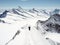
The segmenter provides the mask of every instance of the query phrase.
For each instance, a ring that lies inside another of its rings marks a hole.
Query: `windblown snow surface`
[[[16,9],[6,10],[1,12],[3,13],[0,13],[0,45],[60,45],[60,16],[59,12],[58,14],[54,12],[59,9],[52,10],[54,11],[51,11],[47,10],[49,11],[45,10],[41,10],[35,9],[34,8],[29,10],[25,10],[20,7]]]

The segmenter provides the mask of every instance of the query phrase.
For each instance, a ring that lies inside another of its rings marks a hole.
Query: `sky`
[[[16,7],[21,6],[23,8],[29,9],[34,8],[39,8],[37,9],[42,8],[42,9],[45,8],[60,8],[60,0],[0,0],[0,8],[8,9],[11,8],[18,8]]]

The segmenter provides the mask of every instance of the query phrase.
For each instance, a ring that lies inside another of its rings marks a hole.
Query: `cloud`
[[[29,1],[27,0],[20,0],[23,1]]]

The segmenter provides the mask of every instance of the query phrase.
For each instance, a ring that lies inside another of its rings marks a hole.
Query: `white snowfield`
[[[56,33],[47,33],[46,38],[48,38],[56,42],[60,43],[60,34]]]
[[[20,30],[21,31],[19,35],[16,36],[14,40],[13,40],[9,43],[7,44],[10,45],[50,45],[50,44],[40,33],[40,32],[33,27],[31,27],[31,31],[28,30],[28,26],[24,27],[23,29],[19,28],[15,25],[11,24],[13,25],[4,24],[0,24],[1,25],[2,25],[0,29],[1,30],[0,33],[1,37],[0,38],[0,45],[5,45],[5,43],[7,43],[15,34],[17,30]]]
[[[26,12],[30,14],[29,16],[28,14],[19,12],[19,13],[24,15],[30,18],[25,18],[20,15],[19,15],[12,13],[8,12],[7,15],[7,17],[5,18],[0,19],[3,20],[7,23],[0,23],[0,45],[51,45],[55,44],[48,41],[50,40],[45,39],[48,38],[54,41],[59,42],[60,42],[58,39],[60,39],[60,38],[57,38],[58,37],[60,37],[59,35],[57,36],[56,35],[58,34],[54,35],[56,34],[50,35],[52,34],[48,33],[47,34],[43,36],[41,33],[42,33],[43,28],[41,27],[42,30],[38,30],[36,29],[37,21],[40,20],[44,21],[48,19],[50,17],[46,15],[43,16],[43,15],[41,12],[38,17],[37,14],[32,13],[28,12]],[[9,42],[9,40],[13,38],[13,37],[19,29],[20,32],[18,36],[17,34],[16,37],[12,40]],[[31,29],[29,31],[29,27],[28,29],[29,25]],[[32,14],[34,17],[31,17]],[[55,39],[55,35],[56,37]],[[18,11],[17,10],[17,12],[18,12]],[[7,43],[9,44],[6,44]]]

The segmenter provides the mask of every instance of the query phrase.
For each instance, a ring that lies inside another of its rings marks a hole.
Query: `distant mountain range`
[[[23,16],[24,17],[31,17],[29,16],[34,17],[37,15],[37,16],[42,15],[46,15],[50,16],[48,15],[60,14],[60,9],[55,9],[50,11],[46,9],[34,9],[36,8],[30,9],[26,9],[26,10],[22,8],[20,6],[16,9],[12,9],[8,10],[9,12],[10,13],[11,13]],[[1,15],[4,11],[5,13],[5,10],[0,10]]]

